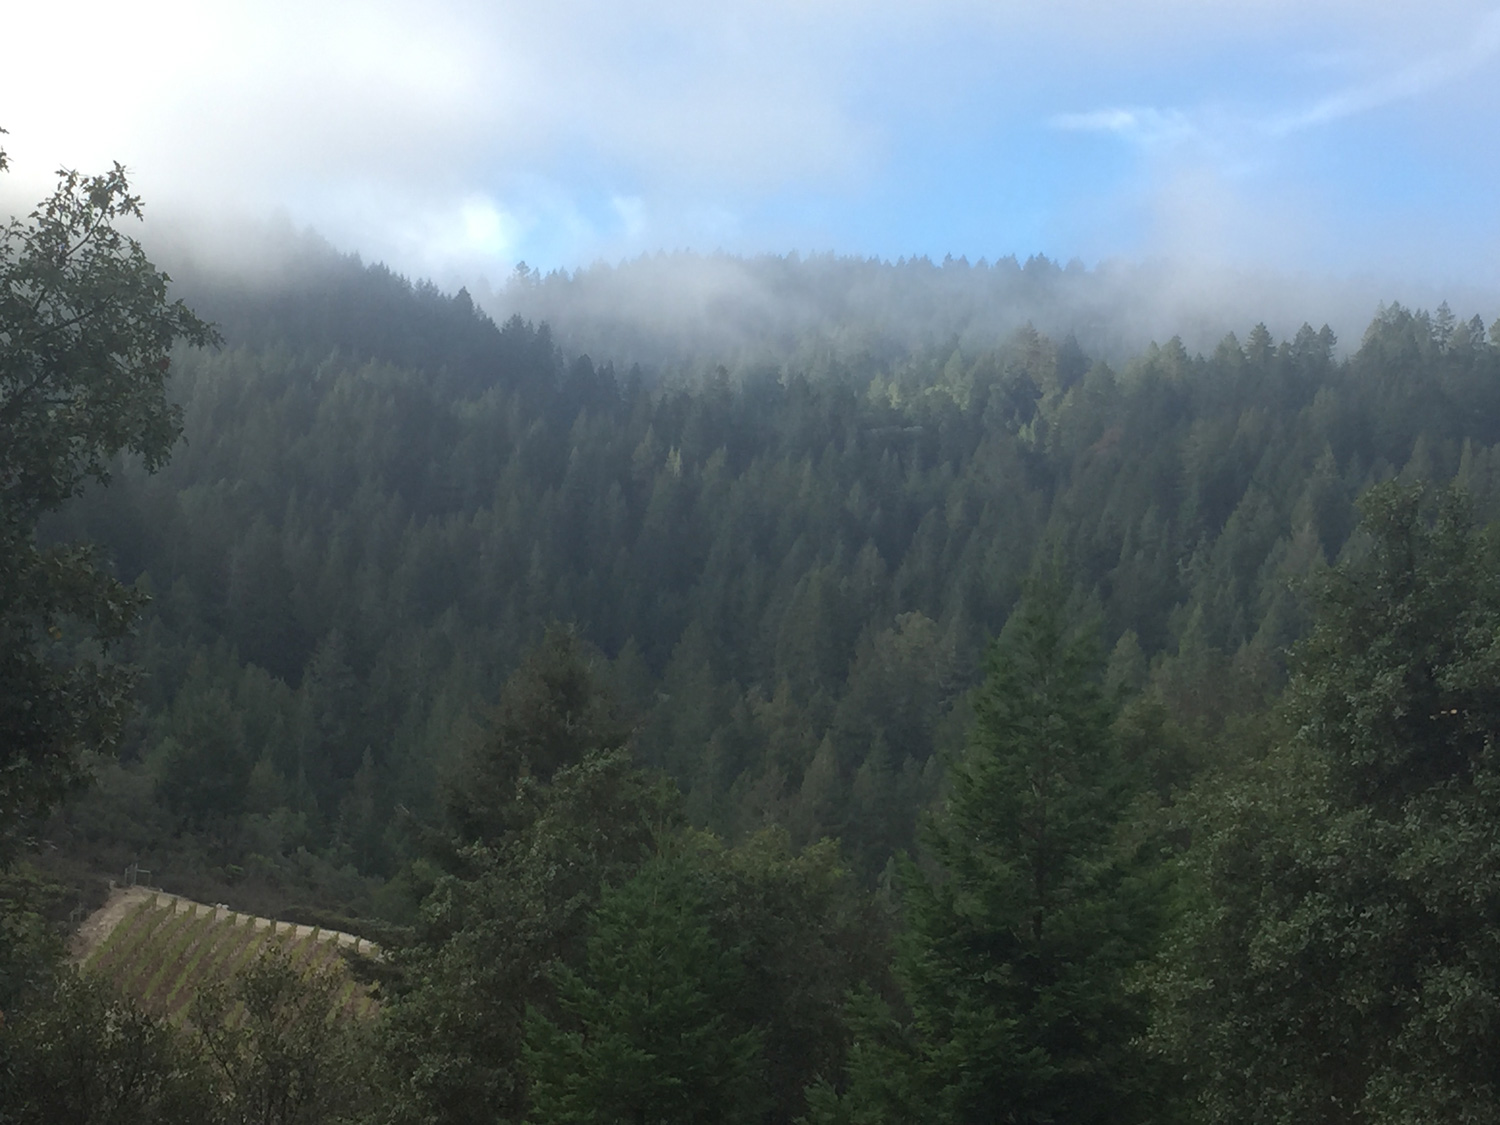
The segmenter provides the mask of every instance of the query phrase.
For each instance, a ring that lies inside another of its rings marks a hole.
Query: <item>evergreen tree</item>
[[[653,860],[620,888],[606,893],[592,919],[585,963],[578,971],[561,964],[554,971],[562,1017],[557,1023],[534,1008],[528,1018],[524,1058],[531,1076],[531,1109],[526,1118],[537,1125],[592,1123],[752,1122],[759,1119],[764,1086],[760,1083],[760,1036],[755,1029],[736,1026],[731,1017],[744,973],[742,949],[721,947],[709,929],[707,902],[687,861],[669,856]]]
[[[493,733],[470,757],[462,803],[450,807],[453,836],[438,847],[450,870],[427,895],[415,941],[392,956],[397,975],[381,1035],[388,1085],[383,1116],[396,1122],[488,1122],[520,1119],[527,1103],[521,1052],[528,1007],[553,1011],[555,989],[547,970],[552,963],[580,964],[586,921],[606,888],[626,882],[653,853],[676,819],[678,801],[663,780],[636,768],[608,697],[582,659],[576,638],[557,629],[528,658],[504,686]]]
[[[1147,1119],[1161,1109],[1149,1102],[1151,1072],[1130,1046],[1144,1026],[1143,1006],[1127,989],[1128,974],[1151,950],[1160,905],[1155,883],[1141,876],[1114,837],[1131,792],[1111,738],[1110,715],[1099,686],[1100,662],[1090,637],[1069,631],[1060,585],[1034,583],[992,651],[968,751],[954,766],[948,803],[925,832],[932,868],[904,864],[906,934],[900,939],[896,972],[911,1019],[903,1026],[870,997],[863,1002],[849,1091],[836,1111],[824,1096],[821,1113],[864,1121],[1007,1122],[1117,1122]]]
[[[523,823],[528,811],[515,804],[527,780],[546,785],[560,768],[577,764],[588,754],[620,750],[632,734],[609,690],[590,667],[584,647],[574,631],[554,624],[504,685],[486,733],[467,748],[445,787],[444,798],[449,830],[455,845],[499,843]]]
[[[1264,760],[1200,786],[1185,822],[1194,834],[1186,865],[1189,907],[1154,975],[1161,1008],[1155,1037],[1172,1058],[1195,1076],[1200,1117],[1210,1122],[1488,1122],[1500,1119],[1500,940],[1500,769],[1494,738],[1500,727],[1500,563],[1493,540],[1473,532],[1461,493],[1388,483],[1362,498],[1362,537],[1350,557],[1316,583],[1316,627],[1297,651],[1286,716],[1290,737]]]

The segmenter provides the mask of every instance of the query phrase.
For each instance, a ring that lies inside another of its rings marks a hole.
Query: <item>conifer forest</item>
[[[1254,319],[1209,347],[1140,338],[1116,279],[1050,262],[771,256],[737,263],[778,303],[707,311],[697,334],[603,313],[599,292],[649,289],[670,258],[546,274],[521,268],[497,296],[513,316],[309,241],[277,277],[246,281],[185,262],[166,276],[128,232],[139,205],[119,169],[65,180],[37,213],[0,228],[0,1123],[525,1123],[1048,1124],[1500,1122],[1500,330],[1490,310],[1380,306],[1357,340],[1309,324],[1282,339]],[[214,911],[152,899],[86,958],[74,931],[126,881]],[[309,937],[301,946],[254,943],[252,917]]]

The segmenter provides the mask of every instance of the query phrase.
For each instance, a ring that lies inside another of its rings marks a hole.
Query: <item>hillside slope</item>
[[[347,1015],[369,1016],[377,1009],[374,997],[349,971],[341,950],[372,957],[379,953],[376,945],[356,935],[244,914],[222,906],[212,906],[140,886],[115,889],[106,904],[83,922],[70,946],[72,957],[86,972],[102,975],[148,1008],[177,1021],[184,1019],[195,996],[207,985],[229,979],[276,943],[307,973],[328,971],[340,979],[339,1003]]]

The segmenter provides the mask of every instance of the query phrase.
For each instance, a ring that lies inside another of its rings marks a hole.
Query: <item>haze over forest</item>
[[[670,251],[989,259],[1044,254],[1058,262],[1167,261],[1184,266],[1358,284],[1369,316],[1375,299],[1469,307],[1474,291],[1496,291],[1500,227],[1490,200],[1500,158],[1483,138],[1496,112],[1500,16],[1481,0],[1445,0],[1424,4],[1261,0],[1229,6],[1177,2],[1021,4],[945,0],[916,9],[880,2],[607,5],[591,0],[536,6],[470,2],[303,5],[243,0],[191,11],[162,0],[121,8],[89,0],[74,9],[65,82],[44,51],[15,51],[0,78],[14,167],[6,197],[26,203],[43,195],[53,168],[127,165],[155,216],[208,233],[277,216],[412,277],[429,277],[445,288],[502,286],[518,260],[546,272]],[[14,12],[11,42],[45,42],[51,33],[46,12]],[[1328,320],[1346,337],[1363,328],[1315,308],[1303,319]]]
[[[1482,143],[1500,106],[1500,11],[1477,4],[970,3],[490,4],[171,4],[79,9],[62,82],[51,51],[7,51],[0,87],[0,247],[0,1122],[904,1125],[909,1122],[1450,1124],[1500,1121],[1500,219],[1500,148]],[[7,21],[17,43],[57,41],[39,8]],[[214,909],[186,912],[115,883],[145,881]]]

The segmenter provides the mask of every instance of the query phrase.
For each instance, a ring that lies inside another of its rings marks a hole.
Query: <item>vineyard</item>
[[[105,908],[116,915],[98,941],[80,958],[85,971],[111,978],[123,992],[175,1022],[183,1021],[197,992],[216,982],[227,982],[273,944],[281,947],[293,962],[308,973],[330,971],[340,982],[338,1000],[341,1010],[352,1016],[372,1015],[377,1004],[367,988],[350,973],[343,950],[371,956],[378,952],[372,943],[348,934],[242,914],[223,907],[208,906],[167,894],[133,889]]]

